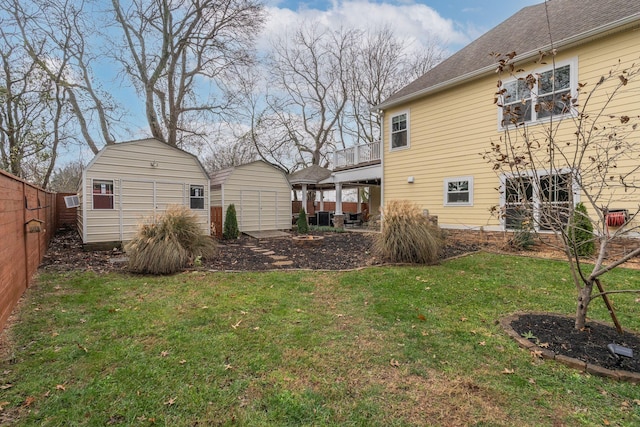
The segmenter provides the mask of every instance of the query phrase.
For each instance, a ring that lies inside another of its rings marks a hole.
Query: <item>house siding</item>
[[[208,177],[198,162],[193,156],[153,139],[111,145],[100,152],[88,166],[83,175],[82,207],[80,211],[84,243],[117,242],[130,240],[136,232],[139,223],[150,217],[164,212],[169,205],[190,206],[189,185],[202,185],[205,193],[205,209],[193,209],[203,230],[208,235],[210,230],[209,221]],[[93,209],[92,182],[96,180],[113,180],[114,209]],[[156,162],[158,166],[152,167],[151,162]]]
[[[491,142],[498,143],[504,134],[499,128],[497,108],[493,102],[498,75],[492,74],[473,81],[385,111],[385,150],[383,166],[384,186],[384,203],[397,199],[410,199],[439,217],[439,224],[445,228],[474,228],[503,229],[498,219],[489,213],[491,207],[500,204],[499,178],[480,154],[490,149]],[[639,30],[632,30],[578,46],[558,54],[556,62],[577,58],[578,82],[589,82],[587,90],[621,60],[623,67],[639,61],[637,42],[640,35]],[[473,176],[473,206],[444,206],[443,180],[459,176]],[[390,121],[392,116],[403,111],[410,111],[410,149],[396,151],[390,150]],[[635,81],[608,106],[608,113],[636,116],[640,115],[640,104],[637,98],[639,81]],[[575,126],[572,120],[565,119],[560,126],[559,138],[574,141]],[[633,208],[636,204],[623,194],[614,194],[615,208]],[[604,87],[591,102],[592,108],[603,105],[608,90]],[[543,123],[529,126],[529,131],[539,135],[547,127]],[[535,68],[537,64],[527,63],[520,66],[529,72]],[[630,168],[635,164],[619,164],[619,169]],[[409,175],[414,177],[414,183],[407,183]]]

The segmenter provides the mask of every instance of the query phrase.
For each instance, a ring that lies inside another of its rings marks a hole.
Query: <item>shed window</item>
[[[190,209],[204,209],[204,186],[200,185],[190,185]]]
[[[114,191],[113,180],[93,180],[93,209],[114,209]]]

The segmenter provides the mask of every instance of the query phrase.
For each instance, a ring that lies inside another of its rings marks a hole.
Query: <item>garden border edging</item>
[[[521,348],[534,352],[544,359],[553,360],[584,373],[587,373],[598,376],[611,378],[615,380],[630,382],[636,384],[640,384],[640,373],[638,373],[622,370],[611,370],[600,366],[587,363],[581,360],[556,353],[547,349],[542,348],[525,338],[521,336],[512,328],[511,323],[521,315],[528,314],[539,314],[544,315],[549,314],[558,315],[558,313],[532,312],[516,312],[499,320],[500,324],[506,333],[516,341]],[[589,322],[605,324],[602,322],[591,320]]]

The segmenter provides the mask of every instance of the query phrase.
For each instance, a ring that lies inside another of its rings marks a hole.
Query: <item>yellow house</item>
[[[589,90],[613,69],[622,76],[622,70],[640,66],[640,2],[626,0],[555,0],[525,8],[447,59],[376,107],[383,116],[383,175],[382,204],[398,198],[416,202],[431,215],[436,215],[441,228],[495,231],[515,229],[516,222],[509,215],[524,198],[532,202],[534,213],[545,204],[585,201],[585,193],[574,179],[564,179],[571,161],[555,159],[552,169],[520,169],[520,175],[544,177],[521,194],[509,186],[513,176],[503,171],[494,171],[490,162],[481,155],[515,134],[525,131],[530,139],[541,143],[544,152],[545,132],[553,127],[555,141],[576,141],[576,125],[581,105],[586,104]],[[608,97],[620,81],[616,74],[588,101],[594,112],[604,109],[603,121],[614,114],[618,124],[620,116],[628,116],[637,123],[640,116],[640,78],[630,79],[610,103]],[[626,192],[619,185],[606,187],[603,194],[610,207],[637,211],[639,204],[638,192]],[[619,159],[616,174],[632,173],[626,180],[640,182],[640,152],[629,152],[625,159]],[[497,75],[497,52],[507,58],[514,51],[514,68]],[[626,141],[640,141],[640,128],[625,128]],[[551,99],[557,101],[552,113],[540,106]],[[539,188],[550,182],[555,194],[545,199],[539,195],[549,193],[548,188]],[[496,207],[507,216],[491,214]],[[567,101],[564,108],[557,108],[560,99]],[[556,52],[542,58],[539,52]],[[526,81],[528,75],[536,76],[534,81]]]

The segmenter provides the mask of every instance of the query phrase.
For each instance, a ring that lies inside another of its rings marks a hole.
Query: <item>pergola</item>
[[[381,186],[381,167],[379,163],[365,166],[333,171],[329,169],[316,165],[311,166],[291,174],[288,178],[293,190],[301,190],[302,194],[302,204],[306,210],[307,202],[307,195],[309,191],[313,191],[320,192],[320,210],[324,210],[324,199],[321,192],[335,190],[336,194],[336,203],[334,215],[334,225],[338,228],[342,228],[344,224],[344,214],[342,208],[342,189],[377,186]],[[360,197],[358,191],[358,203]]]

